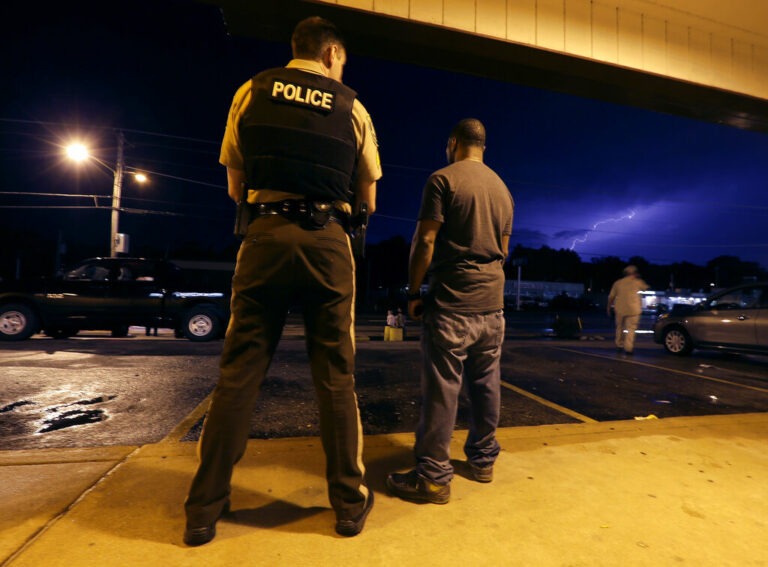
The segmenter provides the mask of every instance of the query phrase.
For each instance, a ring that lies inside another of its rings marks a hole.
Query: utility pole
[[[118,143],[117,150],[117,159],[114,177],[112,201],[110,241],[110,257],[117,257],[117,243],[119,228],[119,213],[124,167],[124,147],[125,139],[122,131],[117,131],[117,138]]]
[[[528,258],[524,257],[519,258],[512,258],[512,265],[517,267],[517,277],[516,310],[519,311],[521,310],[520,294],[521,294],[521,271],[523,265],[527,264],[527,259]]]
[[[60,229],[58,232],[56,248],[55,261],[55,267],[54,274],[57,276],[62,264],[61,259],[62,254],[64,254],[66,249],[63,239],[63,234]]]

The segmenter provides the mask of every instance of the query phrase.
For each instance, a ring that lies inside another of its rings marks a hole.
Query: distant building
[[[585,288],[584,284],[567,282],[529,281],[520,281],[520,295],[522,296],[549,301],[555,297],[564,294],[572,298],[579,298],[584,294]],[[505,280],[504,296],[517,296],[517,280]]]
[[[702,292],[691,292],[686,290],[666,291],[657,291],[650,290],[640,292],[643,311],[650,312],[662,312],[671,310],[676,305],[695,305],[703,301],[709,295]]]

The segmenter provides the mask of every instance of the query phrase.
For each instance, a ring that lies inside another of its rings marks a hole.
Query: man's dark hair
[[[333,23],[318,16],[314,16],[305,19],[298,23],[293,33],[291,40],[294,57],[304,59],[319,60],[326,49],[332,44],[336,44],[345,49],[345,43],[339,31]]]
[[[452,130],[450,134],[450,138],[454,138],[459,143],[465,146],[471,146],[484,147],[486,142],[486,133],[484,125],[478,120],[473,118],[466,118],[457,123]]]

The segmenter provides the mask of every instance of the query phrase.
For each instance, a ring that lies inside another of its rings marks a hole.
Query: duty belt
[[[318,201],[306,199],[289,199],[284,201],[254,203],[249,205],[252,218],[270,215],[280,215],[299,224],[305,229],[316,230],[325,228],[330,220],[341,225],[345,230],[349,231],[349,216],[335,208],[332,202],[326,201]]]

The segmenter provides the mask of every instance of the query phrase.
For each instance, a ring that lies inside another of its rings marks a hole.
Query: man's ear
[[[330,68],[332,64],[333,58],[333,45],[329,45],[323,52],[321,58],[322,63],[325,67]]]
[[[337,44],[330,44],[323,54],[323,62],[326,66],[330,68],[335,60],[340,58],[339,47]]]

